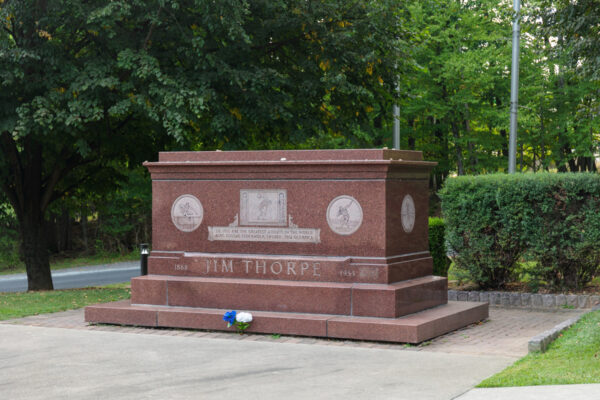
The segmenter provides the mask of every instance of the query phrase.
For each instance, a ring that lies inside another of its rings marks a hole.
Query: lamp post
[[[149,245],[145,243],[141,244],[140,245],[140,274],[143,276],[148,274],[148,261],[149,249]]]
[[[508,172],[511,174],[515,172],[516,166],[517,129],[518,99],[519,65],[519,50],[520,28],[519,24],[520,12],[520,0],[513,0],[514,17],[513,21],[512,42],[512,57],[511,80],[511,92],[510,115],[510,126]]]

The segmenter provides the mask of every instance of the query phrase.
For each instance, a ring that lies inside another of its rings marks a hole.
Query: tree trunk
[[[85,251],[86,254],[89,253],[89,247],[88,232],[87,215],[87,211],[84,206],[83,208],[82,206],[81,213],[81,223],[82,233]]]
[[[43,160],[42,153],[42,146],[28,135],[23,141],[23,149],[21,153],[9,132],[3,132],[0,136],[0,149],[7,162],[4,167],[8,169],[7,180],[0,181],[2,189],[13,207],[18,220],[22,246],[23,256],[25,262],[28,280],[28,290],[53,290],[53,285],[50,269],[45,215],[48,203],[46,195],[50,194],[44,191],[42,173]]]
[[[502,148],[501,152],[502,156],[508,158],[508,141],[507,132],[505,129],[501,129],[500,131],[500,135],[503,139],[502,144]]]
[[[475,151],[474,145],[471,140],[469,140],[468,143],[469,162],[471,169],[470,173],[475,173],[477,168],[478,160]],[[470,114],[469,105],[465,102],[465,119],[464,123],[465,127],[465,133],[466,137],[470,139],[471,135]]]
[[[408,149],[411,150],[415,150],[415,146],[416,144],[415,139],[415,135],[414,118],[410,118],[408,122],[408,124],[410,128],[408,136]]]
[[[37,220],[31,215],[36,213],[32,213],[27,215],[19,221],[23,246],[23,250],[28,278],[28,290],[32,291],[45,290],[53,290],[53,284],[50,269],[49,257],[47,245],[46,234],[43,220]]]
[[[522,172],[524,168],[524,147],[522,142],[520,145],[520,171],[518,172]]]
[[[460,139],[458,126],[453,122],[451,126],[452,126],[452,131],[455,142],[455,150],[458,173],[459,177],[460,176],[465,174],[462,157],[462,148],[459,143]]]
[[[540,105],[540,144],[541,148],[540,153],[540,157],[542,166],[541,169],[544,170],[546,161],[545,160],[546,152],[544,139],[545,135],[545,130],[542,107]]]

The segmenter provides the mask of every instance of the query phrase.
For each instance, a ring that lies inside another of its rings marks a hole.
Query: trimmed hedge
[[[445,239],[445,224],[443,219],[439,218],[429,218],[429,247],[430,253],[433,259],[433,274],[437,276],[443,276],[447,277],[448,271],[451,261],[447,255],[447,249]]]
[[[561,174],[543,173],[506,175],[502,174],[449,178],[440,193],[446,226],[446,237],[450,250],[456,253],[455,264],[459,277],[469,278],[485,289],[501,287],[513,279],[518,261],[525,254],[537,263],[533,271],[555,289],[580,289],[590,282],[598,271],[600,260],[600,175],[587,173],[567,173]]]

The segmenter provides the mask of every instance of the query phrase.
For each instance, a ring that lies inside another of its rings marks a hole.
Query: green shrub
[[[537,179],[528,181],[527,199],[532,209],[524,223],[529,251],[538,262],[537,271],[541,278],[555,288],[563,290],[568,289],[580,289],[590,282],[598,272],[600,260],[600,178],[597,174],[582,173],[578,174],[543,174]]]
[[[516,263],[525,249],[519,236],[514,234],[514,229],[519,223],[518,216],[506,209],[499,207],[498,196],[510,195],[510,177],[503,179],[507,175],[474,176],[448,179],[440,193],[442,201],[442,211],[446,225],[446,238],[450,251],[454,254],[455,272],[458,278],[471,280],[484,289],[501,287],[512,280]]]
[[[447,276],[449,267],[451,262],[447,255],[447,249],[445,239],[445,224],[443,219],[439,218],[429,218],[429,249],[433,259],[433,274],[439,276]]]
[[[502,174],[448,179],[441,193],[443,213],[447,228],[446,236],[450,249],[456,253],[455,263],[459,277],[468,278],[484,288],[499,288],[513,278],[517,261],[526,252],[537,264],[533,270],[544,280],[556,289],[579,289],[589,282],[597,272],[600,264],[600,216],[597,211],[600,207],[600,176],[593,174],[562,174],[541,173],[508,175]]]

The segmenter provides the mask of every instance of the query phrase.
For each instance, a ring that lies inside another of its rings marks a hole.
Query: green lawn
[[[478,387],[498,387],[544,385],[573,384],[600,383],[600,311],[596,311],[586,315],[575,325],[566,331],[552,344],[546,353],[536,353],[528,355],[503,371],[482,382]]]
[[[66,258],[51,260],[51,270],[56,270],[82,266],[108,264],[125,261],[132,261],[139,260],[140,256],[138,251],[135,251],[128,254],[109,254],[103,253],[90,256],[82,256],[74,258]],[[25,267],[23,263],[10,267],[0,259],[0,275],[19,273],[25,273]]]
[[[13,293],[0,293],[0,320],[18,318],[33,315],[62,311],[79,308],[93,304],[115,301],[129,298],[130,294],[129,283],[118,284],[101,287],[92,287],[88,288],[35,292]]]

